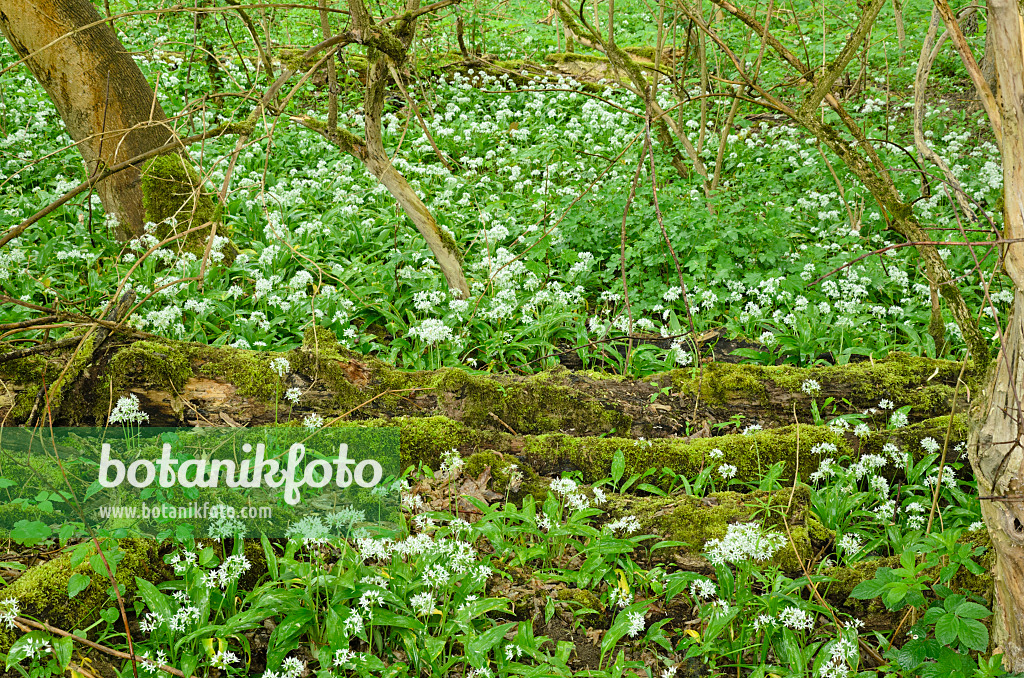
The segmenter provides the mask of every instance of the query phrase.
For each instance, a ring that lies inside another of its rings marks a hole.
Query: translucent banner
[[[0,428],[0,534],[23,540],[96,533],[109,536],[190,537],[286,537],[316,539],[351,536],[394,526],[398,521],[400,496],[396,480],[400,472],[398,428],[329,427],[313,431],[294,427],[222,428],[110,428]]]

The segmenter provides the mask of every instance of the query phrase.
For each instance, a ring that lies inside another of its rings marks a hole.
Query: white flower
[[[891,400],[885,399],[881,399],[878,404],[878,408],[884,410],[888,410],[893,409],[894,406]]]
[[[905,413],[896,411],[891,415],[889,424],[891,428],[901,428],[907,426],[908,422],[908,418]]]
[[[20,615],[19,601],[14,598],[8,598],[0,602],[0,622],[4,623],[9,630],[15,628],[15,617]]]
[[[728,480],[736,476],[737,471],[737,467],[733,465],[729,464],[723,464],[718,467],[718,472],[724,480]]]
[[[845,534],[839,539],[838,546],[842,549],[849,555],[854,555],[860,551],[863,545],[862,540],[855,535],[850,533]]]
[[[645,615],[640,612],[627,612],[627,618],[629,625],[628,633],[631,638],[637,637],[645,628]]]
[[[714,565],[737,563],[747,560],[763,562],[769,559],[785,545],[786,537],[778,532],[765,532],[756,523],[739,523],[728,525],[726,536],[721,539],[709,540],[705,545],[707,558]]]
[[[233,652],[227,651],[218,651],[211,659],[211,666],[221,669],[226,669],[230,663],[232,664],[238,661],[238,657]]]
[[[282,678],[297,678],[305,669],[305,662],[296,657],[287,657],[282,662],[281,668],[282,672]]]
[[[336,650],[332,661],[334,668],[342,668],[347,663],[353,660],[356,656],[354,652],[346,648]]]
[[[285,399],[289,401],[293,405],[298,403],[301,397],[301,389],[293,387],[288,389],[285,394]]]
[[[715,596],[717,592],[716,584],[708,579],[698,578],[691,582],[689,589],[691,595],[696,598],[709,599]]]
[[[751,424],[743,429],[742,434],[745,435],[749,435],[757,432],[762,430],[762,426],[758,424]]]
[[[408,333],[409,337],[418,337],[427,344],[430,345],[453,339],[454,335],[452,329],[444,324],[444,322],[435,318],[427,318],[419,325],[410,329]]]
[[[285,358],[279,357],[272,360],[270,364],[270,369],[278,375],[278,376],[283,378],[290,369],[290,362]]]
[[[434,603],[433,596],[428,592],[422,592],[422,593],[415,595],[410,598],[410,602],[416,612],[417,616],[430,614],[434,608]]]
[[[933,453],[937,453],[940,447],[939,443],[935,439],[931,437],[926,437],[920,441],[921,446],[926,452]]]
[[[778,621],[784,625],[794,630],[809,630],[813,628],[814,624],[814,617],[805,611],[795,607],[786,607],[778,616]]]
[[[804,393],[813,397],[820,393],[821,389],[820,383],[813,379],[807,379],[802,384],[801,389]]]
[[[641,525],[638,519],[634,516],[631,515],[622,517],[615,521],[607,524],[607,526],[611,532],[621,531],[628,535],[641,529]]]
[[[324,426],[324,418],[317,413],[309,413],[303,420],[304,427],[311,430],[316,430]]]
[[[109,423],[113,424],[117,423],[138,424],[149,419],[148,414],[141,410],[138,397],[134,394],[120,397],[109,418]]]
[[[564,496],[574,493],[577,488],[577,483],[570,478],[559,478],[552,481],[550,485],[550,490],[556,493]]]

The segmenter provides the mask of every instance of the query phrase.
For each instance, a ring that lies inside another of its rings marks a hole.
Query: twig
[[[144,658],[132,655],[94,642],[45,623],[35,621],[19,616],[14,620],[23,626],[35,628],[57,635],[70,638],[75,641],[109,655],[123,659],[138,661],[148,661]],[[159,669],[181,678],[185,678],[185,674],[181,671],[168,665],[158,665]]]
[[[496,420],[506,428],[514,435],[518,436],[519,434],[510,426],[495,414],[492,412],[488,412],[489,416]]]

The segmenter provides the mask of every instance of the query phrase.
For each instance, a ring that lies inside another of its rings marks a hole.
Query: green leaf
[[[68,594],[69,598],[73,598],[86,589],[91,584],[91,578],[85,574],[79,573],[75,573],[68,579]]]
[[[863,581],[856,585],[850,594],[850,597],[861,600],[871,599],[879,597],[886,588],[886,584],[877,579]]]
[[[397,614],[387,609],[379,608],[381,609],[374,609],[372,619],[374,627],[392,627],[407,628],[416,631],[424,629],[424,624],[417,619],[404,615]]]
[[[307,626],[315,614],[312,610],[302,608],[292,613],[274,629],[268,644],[267,659],[267,666],[273,670],[277,670],[285,656],[297,647],[299,639],[307,630]],[[375,610],[375,615],[379,610]]]
[[[52,640],[53,652],[54,656],[62,670],[66,670],[70,662],[73,649],[73,640],[68,636]]]
[[[989,634],[987,629],[983,623],[974,619],[960,619],[958,635],[961,642],[969,649],[983,652],[988,649],[989,641]]]
[[[261,533],[261,543],[270,576],[272,581],[278,581],[278,568],[277,557],[272,545],[265,533]]]
[[[164,619],[168,619],[173,615],[172,608],[172,604],[168,596],[159,591],[155,585],[146,580],[136,577],[136,582],[139,594],[147,606],[149,610],[159,615]]]
[[[624,473],[625,467],[625,458],[621,447],[614,452],[611,468],[611,474],[613,483],[613,487],[617,487]]]
[[[972,602],[962,602],[956,609],[955,612],[958,617],[970,619],[984,619],[992,614],[985,606]]]
[[[907,595],[910,590],[908,585],[902,582],[899,582],[888,585],[888,589],[883,596],[883,600],[887,606],[891,609],[898,605]]]
[[[938,619],[935,625],[935,635],[937,640],[944,645],[950,645],[956,640],[957,636],[958,626],[956,617],[952,614],[947,613]]]
[[[41,521],[36,521],[18,520],[11,531],[10,538],[18,543],[29,546],[37,544],[51,535],[52,531],[50,527]]]
[[[486,655],[505,635],[507,631],[516,626],[519,622],[510,622],[493,627],[471,641],[466,646],[466,653],[472,665],[477,668],[481,668],[486,665],[487,660]]]
[[[28,658],[33,651],[37,640],[48,640],[50,636],[41,631],[33,631],[17,639],[11,647],[7,655],[6,668],[8,671],[13,666]]]

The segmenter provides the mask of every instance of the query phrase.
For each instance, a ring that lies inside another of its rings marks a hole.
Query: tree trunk
[[[1003,334],[1003,343],[986,389],[975,410],[969,452],[982,500],[981,505],[996,555],[994,576],[996,601],[992,642],[1003,651],[1003,668],[1011,672],[1024,671],[1024,502],[1024,422],[1021,397],[1024,382],[1024,243],[1012,243],[1004,248],[1004,265],[1016,288],[1014,308]],[[1015,0],[989,0],[988,34],[1001,93],[1002,152],[1004,188],[1004,239],[1024,238],[1024,74],[1024,61],[1020,10]]]
[[[118,163],[165,144],[172,136],[164,114],[143,74],[117,38],[109,23],[100,23],[101,17],[89,0],[0,0],[0,30],[48,93],[83,157],[90,175],[100,168]],[[124,240],[142,233],[145,219],[139,169],[129,169],[97,183],[97,191],[107,213],[117,217],[117,239]]]

